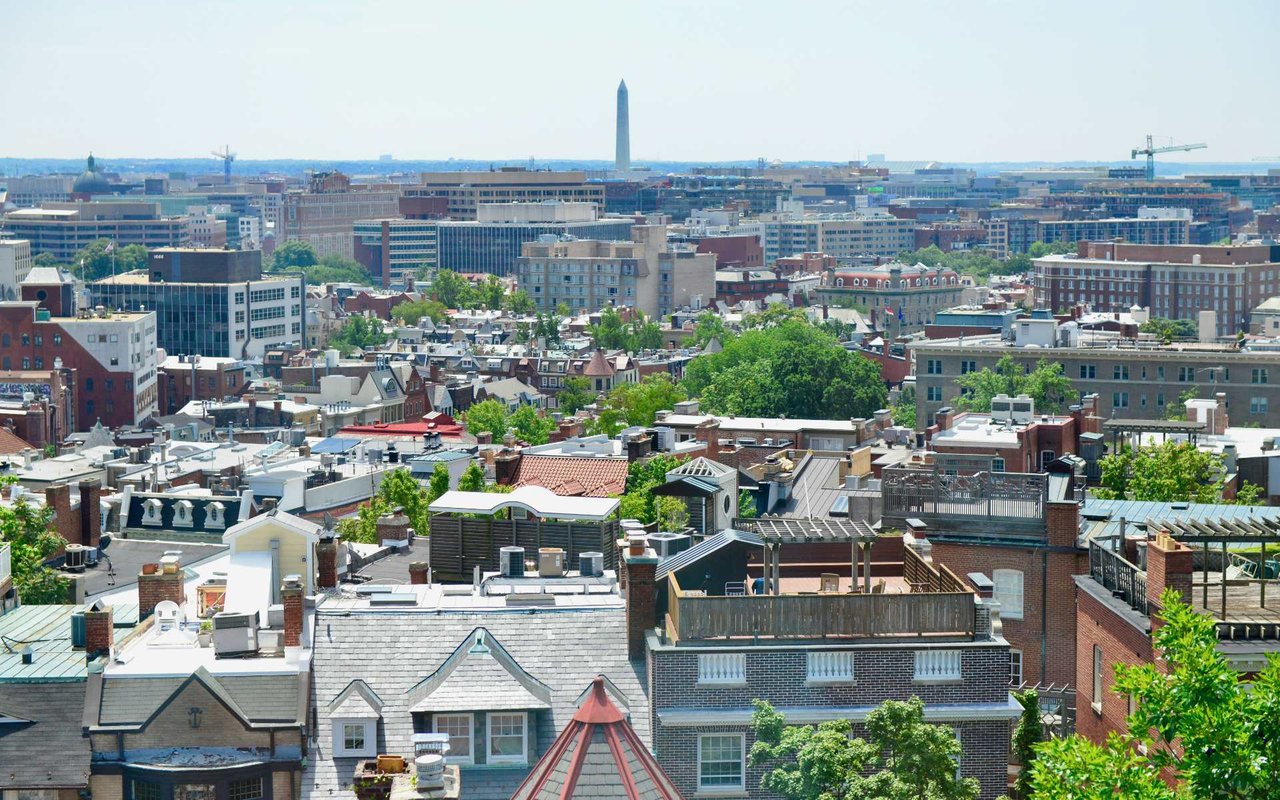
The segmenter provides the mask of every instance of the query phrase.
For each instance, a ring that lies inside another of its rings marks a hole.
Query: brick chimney
[[[1075,500],[1056,500],[1047,502],[1045,510],[1047,541],[1051,547],[1062,547],[1075,549],[1078,545],[1080,506]]]
[[[720,440],[719,431],[719,421],[713,418],[698,425],[695,429],[695,439],[706,444],[705,457],[715,462],[719,455]]]
[[[487,445],[492,444],[493,440],[492,432],[488,431],[482,431],[475,434],[476,442],[480,445]]]
[[[1226,400],[1226,394],[1222,392],[1215,393],[1216,406],[1213,419],[1213,434],[1218,435],[1224,435],[1225,431],[1229,424]]]
[[[300,576],[296,575],[290,575],[285,577],[280,594],[283,607],[284,623],[284,647],[297,647],[301,645],[301,637],[303,625],[303,588]]]
[[[1161,607],[1160,598],[1166,588],[1174,588],[1188,603],[1192,595],[1192,550],[1161,531],[1147,545],[1147,596],[1152,618]]]
[[[139,619],[144,619],[152,614],[157,604],[167,600],[182,605],[185,597],[184,586],[184,577],[181,567],[180,558],[176,555],[164,555],[160,562],[144,564],[138,578]]]
[[[282,409],[282,401],[278,400],[275,400],[273,406],[276,421],[276,425],[282,427],[285,425],[284,416]]]
[[[45,504],[54,511],[53,525],[55,530],[70,543],[80,543],[80,520],[71,513],[70,501],[71,489],[70,484],[63,482],[57,482],[45,487]]]
[[[91,659],[99,655],[109,654],[112,648],[114,629],[112,608],[98,601],[84,611],[85,629],[85,650],[87,659]]]
[[[518,469],[522,456],[519,449],[505,447],[494,457],[495,483],[502,485],[511,485],[515,482]]]
[[[399,510],[392,513],[381,515],[376,522],[376,530],[379,542],[388,541],[402,541],[407,542],[409,537],[409,518]]]
[[[252,428],[257,427],[257,398],[251,395],[247,398],[248,410],[248,414],[247,427]]]
[[[337,540],[330,531],[324,531],[316,546],[317,574],[316,587],[322,589],[331,589],[337,587],[337,564],[338,544]]]
[[[948,430],[952,425],[954,418],[954,409],[948,406],[939,409],[935,415],[935,423],[939,432]]]
[[[428,563],[424,561],[414,561],[409,564],[410,583],[413,585],[424,585],[428,583]]]
[[[86,546],[97,547],[100,539],[101,525],[101,508],[100,504],[101,486],[99,481],[95,479],[87,479],[79,481],[80,507],[80,543]]]
[[[659,559],[651,548],[646,548],[643,555],[632,555],[628,550],[622,550],[625,575],[625,593],[628,651],[630,659],[641,659],[645,657],[645,633],[658,626],[656,599],[656,567]]]

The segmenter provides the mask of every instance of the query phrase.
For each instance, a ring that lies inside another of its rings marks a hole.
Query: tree
[[[359,507],[356,516],[344,518],[338,522],[337,530],[343,541],[368,544],[377,544],[379,540],[376,524],[379,517],[389,512],[390,508],[384,499],[376,493],[367,503]]]
[[[629,466],[624,496],[622,496],[619,510],[622,517],[628,519],[637,519],[646,524],[658,521],[658,510],[652,490],[666,482],[667,473],[679,466],[682,460],[674,457],[659,454],[642,461],[634,461]]]
[[[604,407],[616,409],[629,426],[648,426],[653,424],[659,411],[674,408],[675,403],[685,400],[687,396],[683,389],[665,373],[651,373],[638,382],[618,384],[605,399]]]
[[[680,532],[688,525],[689,519],[688,509],[683,499],[678,497],[660,496],[655,498],[654,507],[659,531]]]
[[[1193,320],[1176,320],[1158,317],[1151,317],[1138,328],[1140,332],[1153,334],[1162,341],[1169,342],[1175,339],[1193,339],[1198,335],[1196,324]]]
[[[542,415],[532,405],[522,405],[509,415],[506,423],[508,427],[514,429],[516,437],[520,440],[530,445],[537,445],[546,444],[549,440],[550,434],[555,431],[557,427],[555,421]]]
[[[0,542],[9,543],[11,575],[21,603],[27,605],[68,603],[69,580],[45,563],[66,545],[66,541],[53,528],[53,509],[49,506],[36,506],[20,498],[10,506],[0,506]],[[16,482],[11,475],[0,480],[0,490]]]
[[[465,413],[465,420],[468,432],[474,436],[484,432],[490,433],[495,442],[500,442],[507,432],[508,424],[507,420],[508,414],[507,408],[498,400],[490,398],[470,406]]]
[[[1036,410],[1048,413],[1061,413],[1080,396],[1070,379],[1066,377],[1061,364],[1040,359],[1029,373],[1010,356],[1006,355],[997,362],[995,369],[986,368],[960,376],[955,383],[962,389],[957,402],[958,407],[967,411],[989,412],[992,398],[1000,393],[1015,396],[1026,393],[1034,402]]]
[[[353,260],[336,254],[328,254],[321,258],[318,263],[305,266],[284,268],[284,272],[303,272],[309,285],[316,285],[331,283],[353,283],[369,286],[374,283],[372,276],[364,266]]]
[[[560,301],[555,308],[555,314],[558,319],[561,320],[572,316],[572,311],[566,302]]]
[[[72,267],[84,280],[91,281],[115,274],[120,274],[146,268],[149,258],[149,251],[142,245],[129,245],[119,248],[111,239],[101,238],[93,241],[78,250],[72,257]]]
[[[516,291],[507,297],[505,305],[507,309],[513,314],[521,316],[527,316],[533,314],[536,309],[536,305],[530,296],[525,290],[521,289]]]
[[[477,293],[466,278],[451,270],[439,270],[434,277],[430,286],[429,297],[441,303],[447,308],[473,308],[478,304],[479,300]]]
[[[534,330],[534,336],[542,338],[547,345],[555,344],[560,342],[560,338],[559,321],[549,315],[544,317],[542,314],[537,314]]]
[[[637,318],[632,325],[627,348],[629,352],[637,352],[645,350],[660,350],[663,346],[663,339],[661,329],[657,323],[641,318]]]
[[[475,288],[475,296],[478,304],[489,310],[497,310],[502,309],[505,296],[505,288],[500,279],[493,275],[488,275],[480,285]]]
[[[692,341],[699,347],[705,347],[713,338],[721,340],[722,345],[727,336],[727,331],[720,315],[713,311],[703,311],[696,319]]]
[[[897,402],[891,407],[893,424],[915,429],[917,415],[917,399],[914,385],[904,385],[900,391]]]
[[[1012,747],[1015,762],[1021,766],[1015,785],[1014,796],[1019,800],[1031,800],[1031,789],[1032,765],[1036,756],[1036,746],[1044,740],[1044,723],[1041,716],[1038,693],[1032,689],[1013,694],[1022,710],[1013,738]]]
[[[401,468],[386,472],[379,487],[378,496],[383,499],[389,508],[399,507],[404,511],[416,533],[426,535],[429,529],[429,514],[427,508],[432,500],[428,498],[428,493],[407,468]]]
[[[741,489],[738,495],[738,517],[744,519],[751,519],[757,517],[757,506],[755,497],[753,493],[746,489]]]
[[[1094,496],[1103,499],[1127,499],[1144,501],[1220,503],[1226,473],[1222,455],[1201,449],[1191,442],[1168,440],[1158,444],[1143,445],[1136,450],[1125,446],[1120,451],[1102,458],[1100,485],[1092,491]],[[1260,488],[1245,481],[1237,491],[1236,504],[1253,505],[1258,501]]]
[[[408,301],[398,304],[391,309],[391,319],[399,319],[410,325],[416,325],[424,317],[428,317],[437,325],[442,324],[448,320],[448,312],[445,306],[438,301],[429,298],[425,298],[417,301]]]
[[[459,482],[459,490],[467,492],[482,492],[486,490],[486,482],[484,470],[479,464],[473,462],[466,469],[461,476]]]
[[[362,315],[356,315],[349,318],[346,324],[330,338],[330,345],[346,355],[357,349],[361,350],[375,348],[385,343],[389,338],[383,329],[381,322],[370,319]]]
[[[276,247],[271,256],[270,269],[277,271],[285,271],[291,268],[306,268],[319,263],[319,258],[313,247],[308,243],[298,240],[287,240]]]
[[[749,756],[752,766],[768,765],[760,786],[790,800],[975,800],[980,786],[974,778],[959,778],[955,764],[962,750],[951,727],[924,722],[922,700],[913,697],[909,702],[886,701],[868,714],[866,722],[867,738],[854,737],[849,719],[830,720],[815,726],[786,726],[783,714],[764,701],[754,700],[753,726],[756,739]]]
[[[688,363],[681,386],[690,397],[700,397],[706,412],[757,416],[838,419],[869,417],[887,403],[887,391],[877,364],[842,347],[834,337],[804,320],[787,316],[762,328],[749,330],[728,340],[720,352],[701,354]]]
[[[592,391],[590,380],[581,376],[570,376],[564,379],[564,386],[556,395],[559,407],[562,412],[569,415],[575,414],[579,410],[595,401],[595,395]]]
[[[588,327],[588,333],[598,348],[606,350],[626,349],[628,344],[628,335],[620,316],[616,309],[609,307],[601,312],[599,322]]]
[[[474,435],[484,432],[490,433],[495,441],[501,441],[509,430],[513,429],[517,438],[532,445],[545,444],[556,426],[553,420],[539,414],[538,410],[528,405],[522,405],[514,412],[509,412],[506,406],[498,400],[491,398],[471,406],[466,413],[466,421],[468,432]]]
[[[1246,799],[1276,796],[1276,766],[1280,761],[1280,658],[1268,653],[1266,667],[1251,676],[1237,671],[1217,649],[1219,642],[1213,618],[1197,613],[1174,590],[1166,590],[1161,599],[1160,625],[1153,625],[1151,637],[1158,660],[1138,666],[1115,664],[1115,692],[1132,702],[1125,733],[1114,732],[1100,745],[1077,735],[1042,743],[1032,767],[1033,797],[1057,800],[1174,800],[1180,798]],[[1182,785],[1173,789],[1161,778],[1161,770],[1169,770]]]
[[[593,436],[602,435],[612,439],[625,427],[622,415],[619,410],[607,407],[600,410],[597,414],[586,426],[586,434]]]
[[[450,475],[447,467],[442,463],[437,463],[431,474],[427,491],[427,502],[428,506],[449,491],[450,481]]]

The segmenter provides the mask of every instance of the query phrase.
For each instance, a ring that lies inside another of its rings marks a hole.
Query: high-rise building
[[[0,299],[7,300],[17,299],[20,285],[32,268],[31,246],[29,241],[20,239],[10,240],[0,239]]]
[[[629,103],[628,90],[624,80],[622,80],[617,90],[616,131],[616,146],[615,169],[620,172],[630,171],[629,116]]]
[[[437,263],[428,265],[459,272],[484,273],[506,276],[513,272],[523,244],[538,240],[542,235],[569,236],[582,239],[629,240],[633,220],[628,218],[598,218],[597,207],[589,203],[552,202],[524,203],[480,204],[476,221],[440,221],[436,223],[438,256]]]
[[[21,209],[7,213],[2,222],[0,236],[30,240],[32,255],[48,253],[60,261],[69,262],[79,249],[98,239],[111,239],[119,247],[136,243],[151,248],[179,246],[189,237],[188,222],[184,216],[164,216],[156,203],[120,200],[85,202],[47,202],[39,208]]]

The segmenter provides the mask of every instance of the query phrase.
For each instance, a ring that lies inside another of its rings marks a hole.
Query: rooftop
[[[457,514],[476,513],[491,515],[504,508],[520,508],[535,516],[544,518],[603,522],[618,508],[619,501],[615,498],[573,497],[560,496],[545,488],[537,486],[522,486],[509,493],[465,492],[456,490],[447,492],[430,505],[429,509],[432,514],[449,513]]]
[[[86,605],[29,605],[16,608],[0,617],[0,684],[69,681],[85,681],[88,672],[86,654],[83,647],[76,647],[73,641],[73,617],[86,611]],[[121,603],[113,605],[114,640],[118,648],[136,629],[138,611],[136,603],[131,604]],[[23,664],[21,652],[27,645],[33,649],[32,664]]]

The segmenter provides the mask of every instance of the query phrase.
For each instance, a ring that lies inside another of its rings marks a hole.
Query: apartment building
[[[1043,221],[1039,223],[1038,241],[1050,244],[1063,242],[1074,243],[1084,241],[1098,242],[1122,239],[1127,243],[1139,245],[1185,245],[1190,243],[1191,212],[1186,209],[1170,209],[1167,214],[1125,218]]]
[[[32,268],[31,244],[28,240],[12,239],[0,239],[0,299],[16,299],[20,290],[20,285]]]
[[[541,310],[550,311],[563,301],[573,309],[597,310],[610,306],[631,306],[651,317],[664,316],[683,306],[702,306],[710,303],[716,292],[715,254],[696,252],[691,246],[668,244],[664,226],[633,226],[630,241],[557,240],[553,237],[524,245],[522,257],[517,260],[516,271],[518,286],[527,292]]]
[[[441,221],[437,223],[438,267],[460,272],[492,274],[505,277],[513,274],[524,244],[549,236],[610,241],[626,241],[631,239],[632,218],[601,219],[592,203],[553,201],[480,204],[473,221]]]
[[[320,256],[334,254],[350,258],[354,256],[353,235],[354,222],[361,220],[389,218],[399,216],[399,188],[353,187],[349,179],[339,172],[313,174],[307,189],[288,191],[283,196],[276,232],[278,241],[298,240],[310,244]]]
[[[841,306],[856,306],[868,309],[871,323],[881,329],[887,329],[896,325],[899,332],[904,333],[922,330],[924,326],[933,322],[936,313],[959,304],[964,292],[958,273],[948,269],[927,267],[922,264],[910,265],[894,262],[870,268],[839,267],[827,273],[817,292],[820,302]]]
[[[378,284],[384,288],[403,286],[422,268],[432,269],[438,265],[438,223],[431,220],[403,219],[357,220],[353,225],[353,253],[355,260],[367,269]]]
[[[765,215],[765,263],[772,264],[779,258],[809,252],[823,252],[843,262],[867,255],[890,258],[915,249],[915,221],[897,218],[886,213],[858,214],[799,214],[792,212]]]
[[[159,318],[159,346],[170,355],[196,355],[243,360],[263,356],[269,349],[305,341],[306,320],[303,309],[305,278],[301,274],[262,278],[261,252],[187,249],[161,249],[152,253],[148,271],[136,271],[103,279],[88,285],[92,304],[114,309],[155,311]]]
[[[451,172],[421,173],[419,185],[405,188],[405,198],[443,197],[447,199],[447,215],[454,220],[479,220],[479,206],[487,204],[538,203],[550,200],[572,203],[591,203],[602,209],[605,204],[605,188],[603,183],[587,181],[586,173],[581,171],[532,171],[522,168],[503,168],[494,172]]]
[[[179,246],[186,242],[190,235],[186,217],[162,215],[157,203],[113,200],[86,202],[47,202],[36,208],[17,209],[6,214],[0,227],[0,237],[30,240],[31,255],[46,253],[63,262],[69,262],[78,250],[98,239],[110,239],[119,247],[136,244],[151,248]]]
[[[1245,344],[1177,343],[1167,345],[1150,338],[1129,338],[1109,332],[1080,333],[1073,322],[1060,324],[1051,318],[1016,320],[1012,339],[995,334],[919,340],[908,345],[916,364],[917,428],[922,429],[934,424],[938,410],[955,405],[961,393],[957,381],[963,374],[993,367],[1006,355],[1029,371],[1041,360],[1059,364],[1081,395],[1098,394],[1098,417],[1113,418],[1164,419],[1169,405],[1180,405],[1185,394],[1205,399],[1223,392],[1234,425],[1257,424],[1263,427],[1280,427],[1280,368],[1277,361],[1278,346],[1270,340]]]
[[[1047,256],[1034,261],[1035,302],[1038,307],[1055,310],[1082,303],[1099,312],[1126,311],[1134,305],[1149,309],[1152,315],[1163,318],[1196,320],[1202,311],[1215,313],[1217,336],[1233,336],[1240,331],[1248,331],[1252,310],[1267,299],[1280,293],[1280,245],[1144,245],[1121,242],[1080,242],[1077,254]]]

